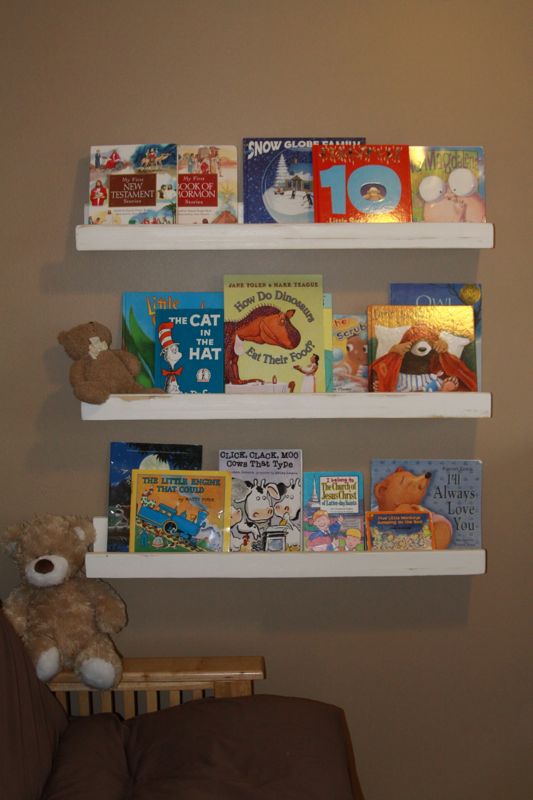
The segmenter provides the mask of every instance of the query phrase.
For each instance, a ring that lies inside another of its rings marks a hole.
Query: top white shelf
[[[355,223],[351,224],[314,224],[292,225],[270,224],[198,225],[81,225],[76,227],[76,246],[79,251],[204,250],[376,249],[486,249],[494,246],[494,229],[491,223]]]

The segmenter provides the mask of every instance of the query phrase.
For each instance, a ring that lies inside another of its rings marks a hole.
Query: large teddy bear
[[[448,519],[425,508],[422,504],[430,482],[431,476],[429,472],[419,475],[415,475],[402,467],[398,468],[388,475],[374,487],[374,494],[380,511],[405,512],[412,512],[429,511],[432,517],[436,549],[448,549],[452,538],[452,526]]]
[[[84,571],[85,553],[96,537],[94,527],[88,519],[74,516],[36,515],[29,521],[13,526],[0,533],[0,544],[18,565],[22,584],[11,592],[4,604],[4,612],[25,644],[35,665],[38,678],[48,682],[63,668],[73,668],[83,682],[98,689],[109,689],[120,681],[122,670],[121,659],[109,635],[122,629],[127,621],[125,604],[109,585],[99,580],[86,578]]]
[[[112,339],[110,330],[103,324],[92,321],[74,327],[70,330],[61,332],[57,337],[67,354],[74,362],[71,367],[69,377],[75,395],[80,401],[96,404],[104,403],[111,394],[144,394],[148,390],[135,380],[141,369],[140,363],[136,356],[124,350],[110,349]],[[151,389],[152,393],[161,391],[156,389]]]

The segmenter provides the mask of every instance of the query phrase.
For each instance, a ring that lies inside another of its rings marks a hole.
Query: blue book
[[[223,309],[223,292],[127,292],[122,294],[122,347],[137,356],[141,364],[141,372],[136,380],[148,389],[155,386],[154,363],[155,335],[155,316],[157,310],[169,310],[174,311],[184,308],[210,308]]]
[[[373,459],[371,463],[371,489],[373,510],[396,512],[431,511],[436,549],[460,548],[475,549],[482,548],[481,512],[482,462],[477,460]]]
[[[448,284],[432,283],[391,283],[389,292],[390,304],[395,305],[451,306],[458,305],[469,305],[473,307],[474,315],[476,363],[476,370],[478,389],[481,389],[482,335],[482,286],[477,283],[473,284],[457,283]]]
[[[183,309],[175,311],[169,310],[160,310],[156,311],[155,372],[155,385],[168,393],[224,393],[224,327],[223,310],[219,308]]]
[[[340,551],[349,552],[363,551],[365,547],[365,535],[363,477],[362,473],[354,471],[321,471],[304,473],[303,492],[303,542],[305,551],[318,552]]]
[[[274,223],[291,224],[310,223],[314,222],[312,149],[313,144],[364,144],[366,140],[362,137],[346,138],[296,137],[288,138],[243,138],[243,167],[244,223]]]

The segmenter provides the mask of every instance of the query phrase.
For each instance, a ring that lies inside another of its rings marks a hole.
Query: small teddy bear
[[[135,380],[141,369],[140,363],[136,356],[124,350],[110,349],[112,338],[110,330],[103,324],[92,321],[74,327],[58,334],[58,341],[64,348],[67,354],[74,362],[71,367],[69,377],[75,395],[80,401],[96,404],[104,403],[111,394],[145,394],[148,390]],[[151,392],[159,391],[151,388]]]
[[[95,538],[94,525],[87,519],[76,516],[47,515],[36,515],[30,520],[10,527],[0,534],[0,545],[11,557],[18,566],[22,584],[11,592],[4,604],[5,614],[25,644],[34,663],[38,677],[43,681],[49,681],[63,668],[73,668],[81,680],[88,685],[101,690],[109,689],[120,681],[122,673],[121,659],[109,635],[120,631],[127,623],[125,604],[115,591],[103,581],[86,578],[84,571],[85,554]]]
[[[428,511],[432,518],[436,549],[447,549],[451,543],[452,535],[452,526],[448,519],[424,507],[422,503],[430,483],[431,473],[427,472],[418,476],[401,467],[399,467],[374,486],[374,494],[380,511],[393,511],[398,513]]]

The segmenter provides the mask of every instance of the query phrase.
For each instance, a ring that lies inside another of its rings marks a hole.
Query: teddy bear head
[[[23,582],[36,587],[56,586],[75,576],[83,567],[86,552],[95,539],[94,525],[86,518],[75,516],[59,516],[49,515],[35,515],[32,519],[10,527],[0,534],[0,545],[11,557],[17,565]]]
[[[75,326],[67,331],[60,332],[57,338],[59,343],[64,347],[66,353],[71,359],[76,360],[88,355],[94,355],[100,350],[109,349],[112,339],[110,329],[101,323],[92,321]]]
[[[416,475],[402,467],[398,468],[374,486],[374,494],[380,510],[385,511],[394,511],[401,505],[420,505],[426,493],[432,475],[429,471],[420,475]]]

